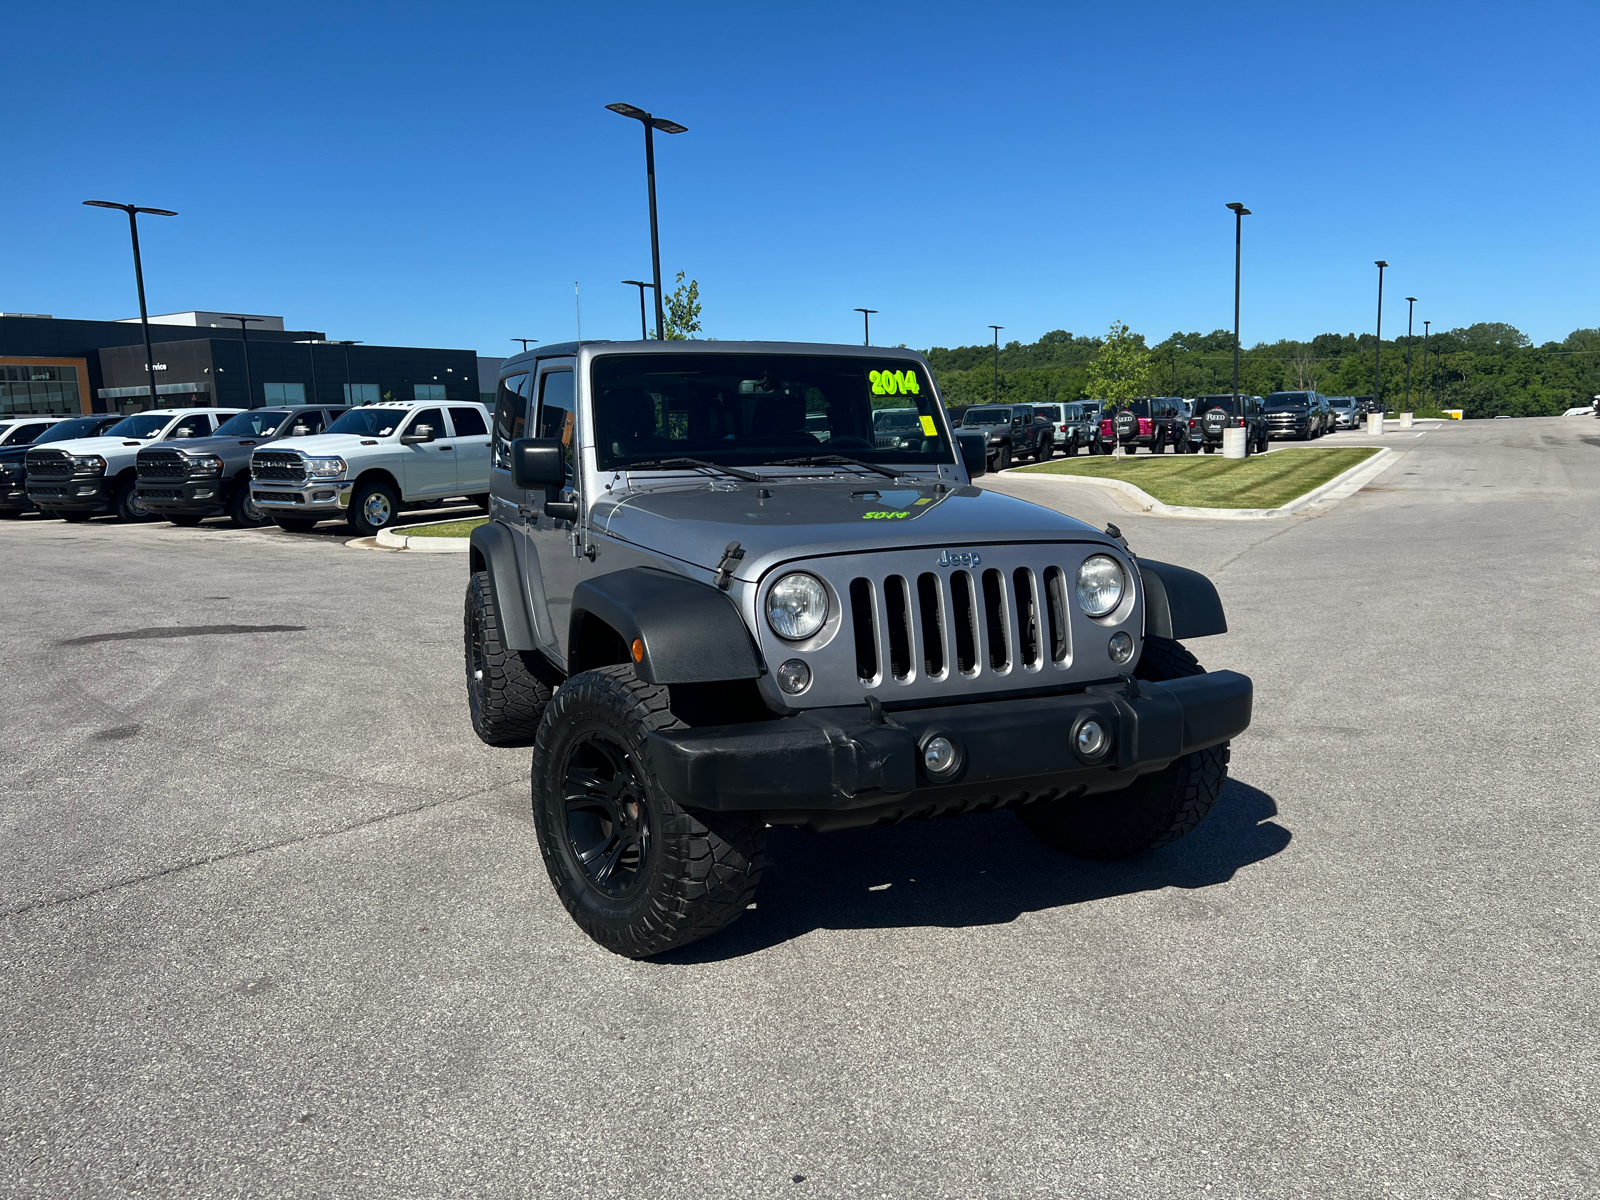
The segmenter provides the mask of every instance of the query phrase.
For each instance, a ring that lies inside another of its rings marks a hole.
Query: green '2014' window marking
[[[894,371],[886,370],[874,370],[869,373],[873,395],[920,395],[920,385],[915,370]]]

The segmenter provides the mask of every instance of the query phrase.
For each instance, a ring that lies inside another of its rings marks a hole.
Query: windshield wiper
[[[898,479],[908,472],[897,471],[887,467],[842,455],[813,455],[773,461],[770,465],[791,466],[830,465],[849,465],[875,472],[893,479]]]
[[[762,482],[763,477],[755,473],[701,459],[685,457],[674,457],[647,460],[625,464],[622,469],[627,470],[665,469],[675,467],[693,467],[713,470],[746,481]]]

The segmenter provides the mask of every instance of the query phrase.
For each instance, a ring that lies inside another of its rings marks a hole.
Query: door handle
[[[450,445],[445,445],[440,447],[440,451],[449,451],[454,449],[454,447]]]

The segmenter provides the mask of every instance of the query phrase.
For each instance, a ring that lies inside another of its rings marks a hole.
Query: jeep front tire
[[[640,682],[629,664],[599,668],[570,677],[547,706],[538,730],[532,760],[532,803],[542,856],[555,890],[574,921],[596,942],[618,954],[638,959],[661,954],[718,932],[742,915],[752,900],[764,866],[765,826],[754,814],[701,812],[683,809],[660,788],[651,768],[646,738],[651,731],[682,727],[670,710],[667,688]]]
[[[464,618],[464,639],[466,682],[472,726],[480,740],[493,746],[524,746],[532,743],[553,688],[533,660],[536,655],[508,649],[504,644],[502,628],[487,572],[473,572],[467,587]]]

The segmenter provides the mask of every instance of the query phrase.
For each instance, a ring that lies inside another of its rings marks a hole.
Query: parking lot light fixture
[[[155,367],[142,274],[142,267],[137,227],[137,215],[142,214],[169,217],[179,215],[174,211],[99,200],[88,200],[81,202],[86,206],[120,210],[127,213],[129,221],[141,323],[146,352],[146,369],[149,387],[150,405],[152,409],[158,407],[158,398],[155,377]]]
[[[622,116],[639,121],[643,125],[644,131],[648,192],[657,341],[664,338],[664,313],[663,309],[653,145],[653,131],[658,130],[668,134],[688,132],[685,126],[656,116],[629,104],[613,103],[604,107]]]
[[[1429,338],[1429,328],[1432,322],[1425,319],[1424,349],[1421,372],[1421,389],[1423,397],[1423,407],[1427,409],[1429,392],[1427,369],[1427,365]]]
[[[997,325],[988,326],[994,331],[994,375],[993,396],[994,402],[998,403],[998,378],[999,374],[998,357],[999,350],[998,343],[998,333],[1005,327]]]
[[[862,307],[858,307],[853,310],[863,314],[864,322],[864,346],[870,346],[870,316],[880,311]]]
[[[1375,362],[1374,403],[1381,414],[1384,410],[1381,394],[1381,330],[1383,283],[1383,273],[1389,264],[1383,260],[1375,260],[1375,264],[1378,268],[1378,282]]]
[[[345,392],[345,403],[353,407],[354,403],[350,369],[349,348],[353,345],[362,344],[360,340],[340,340],[335,343],[341,345],[344,349],[344,360],[346,377]]]
[[[244,352],[247,396],[245,408],[252,408],[257,407],[254,402],[253,383],[247,337],[247,323],[262,323],[265,318],[251,317],[241,315],[219,314],[223,319],[238,321],[241,329],[241,337]]]
[[[1233,366],[1233,384],[1232,388],[1233,404],[1236,413],[1239,408],[1240,318],[1241,266],[1242,256],[1242,218],[1253,213],[1240,202],[1230,202],[1225,206],[1234,213],[1236,218],[1234,333]]]
[[[540,339],[534,338],[529,338],[513,337],[508,340],[513,340],[521,343],[523,352],[527,352],[528,347],[530,343],[536,342]]]
[[[1405,381],[1405,411],[1410,411],[1411,407],[1410,402],[1411,363],[1412,358],[1414,305],[1417,298],[1408,296],[1408,330]]]
[[[639,290],[639,298],[641,329],[641,340],[648,340],[648,329],[647,325],[644,292],[646,288],[654,288],[653,284],[645,281],[633,280],[622,280],[623,285],[636,286]]]

